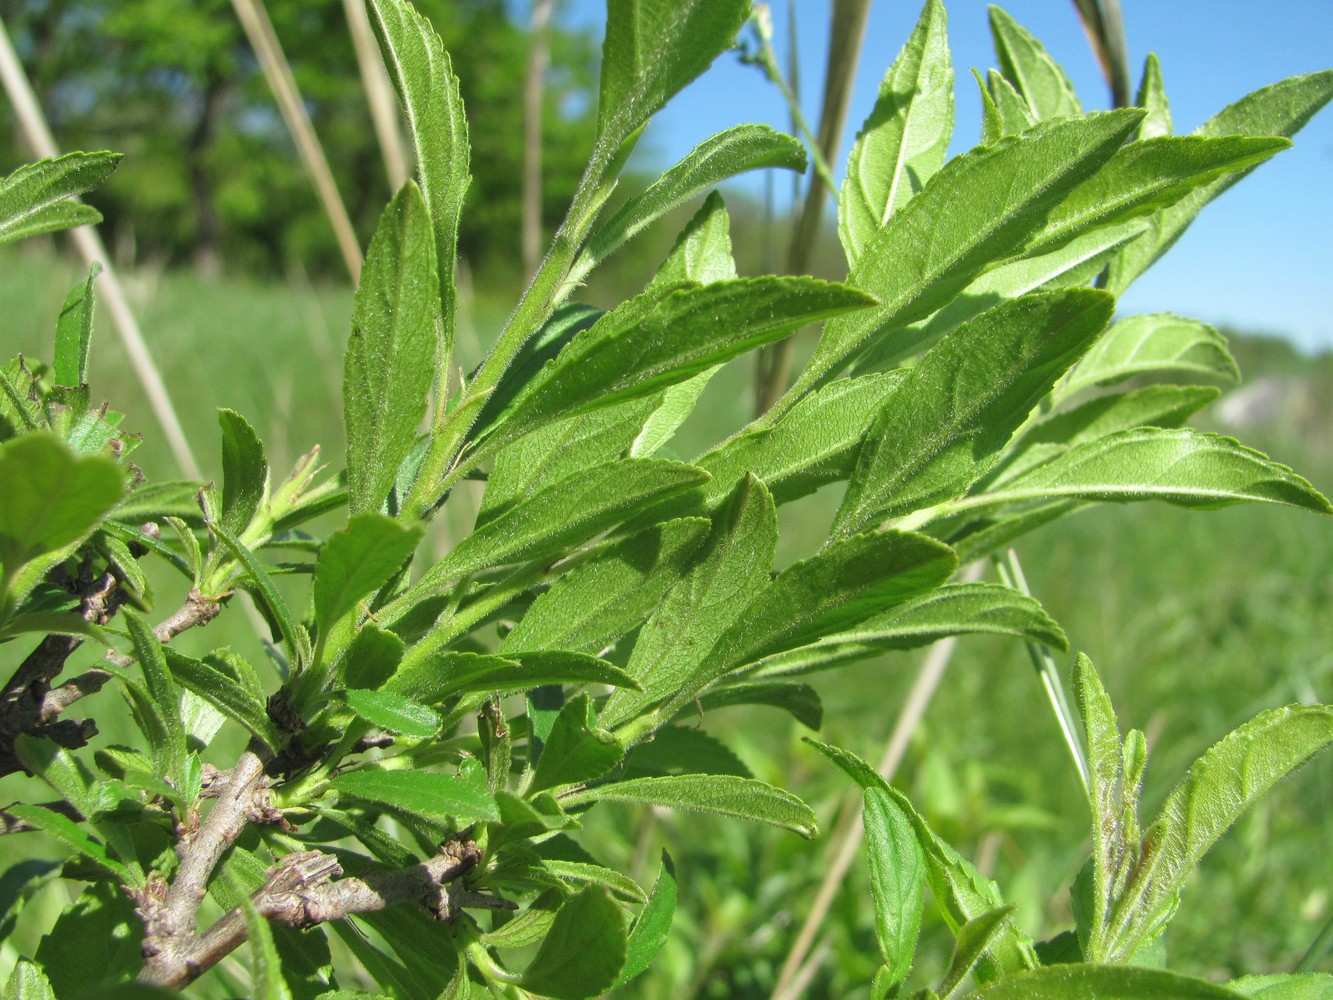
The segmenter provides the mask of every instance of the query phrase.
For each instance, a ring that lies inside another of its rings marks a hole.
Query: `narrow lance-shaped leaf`
[[[817,834],[816,817],[806,804],[790,793],[762,782],[730,775],[682,775],[640,778],[600,785],[572,793],[561,801],[567,808],[597,800],[661,806],[689,811],[713,813],[751,820],[788,829],[808,838]]]
[[[156,738],[151,747],[158,776],[165,778],[179,791],[185,790],[186,735],[180,717],[180,696],[173,682],[167,664],[162,644],[143,617],[132,609],[127,608],[124,612],[135,649],[157,717],[163,726],[160,743]]]
[[[882,519],[959,496],[997,459],[1001,448],[1034,407],[1104,328],[1115,305],[1109,295],[1088,288],[1029,295],[994,307],[950,334],[927,354],[880,410],[830,533],[833,538],[845,537]]]
[[[677,882],[674,865],[669,854],[663,850],[660,870],[648,902],[629,931],[625,962],[613,986],[617,987],[635,978],[649,967],[665,944],[671,925],[677,898]]]
[[[947,970],[940,984],[940,995],[947,1000],[960,996],[960,990],[969,973],[979,964],[990,944],[1001,931],[1012,915],[1014,907],[1010,905],[992,910],[970,920],[956,932],[956,945]]]
[[[1054,394],[1057,401],[1095,385],[1115,382],[1135,375],[1173,373],[1232,382],[1239,380],[1240,373],[1223,336],[1209,324],[1168,314],[1148,314],[1129,317],[1113,324],[1074,368]]]
[[[1043,224],[1049,211],[1112,156],[1141,120],[1142,111],[1126,110],[1043,122],[1021,135],[977,148],[948,162],[865,246],[848,280],[881,300],[879,306],[827,323],[817,351],[785,402],[771,412],[774,420],[807,389],[840,370],[877,330],[888,332],[930,315],[986,270],[1012,257]]]
[[[849,261],[854,263],[865,243],[898,208],[917,193],[944,162],[953,128],[953,70],[947,41],[945,9],[941,0],[927,0],[914,30],[880,84],[877,101],[857,137],[848,160],[846,177],[839,199],[839,234]]]
[[[261,690],[248,690],[245,684],[214,666],[214,655],[202,660],[194,659],[169,646],[164,646],[163,651],[173,680],[182,687],[205,699],[224,714],[240,723],[275,753],[282,746],[282,739],[266,710],[265,699]]]
[[[1156,54],[1150,52],[1145,60],[1143,73],[1135,102],[1136,106],[1146,109],[1148,113],[1140,127],[1137,138],[1141,140],[1172,134],[1173,124],[1168,100],[1165,93],[1160,64]]]
[[[247,896],[242,896],[240,904],[250,944],[251,993],[255,1000],[292,1000],[292,994],[283,977],[282,963],[276,948],[272,930],[266,917],[260,914],[252,900]]]
[[[1211,508],[1247,501],[1278,503],[1333,514],[1333,506],[1305,480],[1279,464],[1229,438],[1186,429],[1174,430],[1140,428],[1116,433],[1079,446],[990,493],[960,500],[954,507],[974,507],[1013,502],[1069,498],[1123,502],[1156,499],[1187,506]]]
[[[598,726],[591,702],[585,693],[569,700],[561,710],[549,735],[546,739],[528,792],[588,782],[601,777],[620,763],[624,756],[624,748],[613,734]]]
[[[729,178],[750,170],[766,168],[783,168],[803,173],[806,166],[806,150],[800,141],[762,125],[746,123],[713,136],[693,149],[686,157],[667,171],[644,192],[630,199],[593,234],[572,272],[571,280],[579,280],[619,247],[633,238],[650,224],[680,205]]]
[[[1067,638],[1056,622],[1049,617],[1037,601],[1010,588],[994,584],[973,583],[969,584],[948,584],[869,619],[854,628],[825,637],[808,646],[770,657],[758,664],[755,675],[770,676],[803,674],[878,655],[886,651],[919,648],[949,636],[972,634],[1010,635],[1060,650],[1067,649]]]
[[[100,222],[102,215],[92,207],[68,199],[97,187],[109,177],[120,161],[121,155],[108,152],[77,152],[19,167],[0,181],[0,246],[25,237]]]
[[[386,208],[369,248],[355,300],[352,331],[344,360],[343,395],[347,451],[349,506],[352,513],[379,512],[394,484],[400,464],[412,450],[430,391],[435,357],[435,325],[438,312],[438,285],[431,221],[419,190],[410,180]]]
[[[262,443],[251,424],[240,413],[222,407],[218,412],[222,441],[223,486],[222,499],[222,523],[234,534],[240,535],[250,524],[267,495],[269,468]]]
[[[508,442],[552,420],[656,392],[755,348],[780,339],[803,325],[872,305],[874,299],[858,289],[805,277],[766,277],[713,283],[667,293],[650,292],[625,302],[575,338],[541,373],[495,436]],[[727,315],[727,323],[716,322],[720,315]]]
[[[626,669],[645,686],[642,692],[615,691],[602,711],[602,724],[609,727],[623,723],[648,706],[669,696],[690,698],[699,686],[694,680],[706,652],[740,614],[744,598],[767,580],[777,540],[776,512],[771,497],[761,481],[747,475],[715,517],[713,530],[694,568],[667,595],[641,631]]]
[[[93,326],[95,301],[94,282],[101,270],[101,262],[94,262],[85,281],[71,290],[63,306],[57,325],[53,368],[56,384],[64,386],[76,387],[86,384],[86,373]]]
[[[994,111],[995,122],[985,123],[989,142],[994,142],[1005,136],[1018,135],[1036,124],[1037,118],[1025,98],[1003,74],[993,69],[987,72],[985,84],[986,94]]]
[[[414,815],[438,824],[447,824],[452,817],[463,823],[481,820],[499,820],[499,813],[494,801],[484,790],[459,775],[448,775],[416,770],[383,770],[372,768],[341,773],[332,780],[332,786],[341,796]]]
[[[925,859],[908,817],[882,788],[871,786],[864,790],[864,815],[872,897],[874,905],[876,933],[882,958],[889,971],[890,981],[895,985],[902,983],[910,971],[917,941],[924,902]]]
[[[442,408],[444,395],[442,391],[451,363],[456,313],[455,268],[459,222],[464,197],[470,183],[468,122],[448,53],[427,19],[402,0],[369,0],[371,16],[404,110],[416,158],[418,183],[427,207],[434,236],[434,258],[440,307],[438,317],[441,327],[435,350],[436,388]]]
[[[436,734],[441,726],[440,716],[430,708],[402,696],[382,691],[358,689],[350,689],[342,692],[342,700],[361,718],[382,729],[414,739],[426,739]]]
[[[998,979],[982,986],[969,996],[970,1000],[1067,1000],[1072,997],[1095,997],[1099,1000],[1235,1000],[1242,995],[1215,983],[1162,970],[1123,965],[1057,964]]]
[[[308,639],[298,625],[290,609],[264,566],[252,552],[222,525],[216,523],[211,529],[231,552],[243,569],[243,575],[248,578],[253,586],[255,595],[259,598],[282,640],[286,642],[291,654],[302,664],[309,656]]]
[[[1004,74],[1022,96],[1038,120],[1081,113],[1081,107],[1073,87],[1064,71],[1037,39],[1000,8],[993,5],[989,8],[991,32],[998,59]]]
[[[588,654],[554,650],[513,653],[508,657],[470,653],[449,652],[405,666],[384,685],[384,690],[409,697],[426,704],[437,703],[454,694],[473,692],[498,693],[502,694],[523,691],[546,685],[602,684],[635,688],[638,683],[618,667]]]
[[[1293,77],[1253,92],[1220,112],[1197,129],[1194,134],[1205,137],[1234,136],[1294,136],[1333,96],[1333,69],[1317,73]],[[1196,190],[1174,205],[1152,215],[1152,228],[1122,252],[1109,271],[1106,288],[1117,296],[1172,246],[1204,206],[1249,172],[1245,170],[1227,174]]]
[[[1203,856],[1246,809],[1289,773],[1333,742],[1333,705],[1296,705],[1266,711],[1231,732],[1192,764],[1185,779],[1173,789],[1162,806],[1159,817],[1144,837],[1145,862],[1139,864],[1108,924],[1108,954],[1111,961],[1128,959],[1145,940]]]

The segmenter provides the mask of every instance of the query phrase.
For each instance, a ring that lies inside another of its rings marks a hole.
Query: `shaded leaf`
[[[1081,106],[1067,75],[1036,38],[999,7],[992,5],[989,9],[990,28],[998,59],[1004,75],[1022,96],[1038,120],[1081,113]]]
[[[1014,906],[1007,906],[990,911],[967,922],[957,932],[957,943],[948,968],[939,988],[939,994],[947,999],[957,994],[968,974],[982,959],[990,943],[1013,914]]]
[[[581,694],[564,704],[547,738],[528,788],[529,792],[586,782],[602,776],[620,763],[624,755],[624,749],[613,734],[597,726],[597,719],[587,695]]]
[[[94,282],[101,270],[101,262],[94,262],[85,281],[71,290],[64,303],[57,323],[53,369],[56,385],[75,387],[87,384],[86,374],[93,324],[95,301]]]
[[[250,965],[252,997],[256,1000],[292,1000],[292,994],[284,979],[281,959],[278,954],[268,920],[260,914],[254,903],[248,896],[243,896],[239,904],[243,915],[250,944]]]
[[[421,528],[409,528],[376,512],[351,516],[346,527],[330,536],[321,553],[314,573],[313,596],[316,622],[322,637],[341,618],[391,579],[411,556],[421,536]]]
[[[698,709],[704,711],[735,705],[765,705],[782,709],[807,728],[817,730],[821,728],[823,717],[822,703],[816,690],[808,684],[784,682],[755,682],[751,683],[730,684],[701,694],[698,700]],[[682,715],[687,715],[691,709],[687,706],[681,710]]]
[[[816,819],[809,807],[791,793],[756,780],[729,775],[689,775],[647,777],[601,785],[571,793],[562,800],[569,807],[596,801],[606,801],[661,806],[689,811],[714,813],[752,820],[788,829],[809,838],[817,833]]]
[[[559,651],[536,650],[501,656],[448,652],[426,660],[421,660],[399,672],[384,686],[385,690],[404,695],[427,704],[437,703],[450,695],[469,692],[512,693],[547,685],[594,683],[634,687],[638,683],[620,668],[588,654]]]
[[[87,858],[99,867],[107,871],[113,878],[126,885],[137,888],[142,886],[142,879],[136,879],[130,869],[111,857],[104,846],[90,837],[80,826],[66,816],[39,806],[17,803],[5,809],[11,816],[51,835]]]
[[[881,955],[889,972],[889,984],[893,986],[903,983],[910,971],[917,942],[924,903],[925,859],[907,816],[881,788],[873,785],[864,790],[864,817],[871,890],[875,913],[875,928]]]
[[[1223,336],[1210,325],[1168,314],[1150,314],[1130,317],[1113,324],[1071,372],[1068,379],[1057,389],[1056,398],[1063,398],[1098,384],[1108,384],[1136,375],[1166,373],[1185,374],[1232,382],[1239,381],[1240,374]]]
[[[521,981],[523,989],[562,1000],[579,1000],[599,995],[611,986],[624,963],[626,952],[626,936],[624,912],[611,898],[605,889],[598,886],[590,886],[569,898],[559,910],[537,954],[527,968]]]
[[[1119,965],[1062,964],[1035,969],[1000,978],[984,985],[970,996],[971,1000],[1066,1000],[1071,997],[1095,997],[1101,1000],[1233,1000],[1240,994],[1219,985],[1161,970]]]
[[[625,962],[612,987],[619,987],[647,970],[664,946],[671,926],[677,899],[677,882],[674,864],[665,849],[662,853],[661,866],[649,900],[629,931]]]
[[[269,469],[263,446],[254,429],[244,417],[230,409],[222,408],[218,412],[222,441],[223,488],[222,493],[222,522],[231,533],[239,535],[249,526],[267,493]]]

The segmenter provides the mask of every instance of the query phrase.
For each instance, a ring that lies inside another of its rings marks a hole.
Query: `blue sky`
[[[1296,143],[1207,207],[1175,249],[1137,282],[1120,301],[1124,312],[1170,311],[1240,328],[1289,335],[1305,349],[1333,349],[1333,110],[1325,108],[1296,138]],[[1292,75],[1333,68],[1333,0],[1211,0],[1207,4],[1172,0],[1122,0],[1130,62],[1136,77],[1149,50],[1158,53],[1177,132],[1188,132],[1226,105],[1260,87]],[[673,162],[708,135],[747,120],[789,129],[785,104],[757,71],[726,55],[654,120],[641,148],[662,167]],[[1106,90],[1071,3],[1066,0],[1009,0],[1001,6],[1034,33],[1064,66],[1088,109],[1107,106]],[[983,0],[946,0],[958,91],[955,152],[974,144],[981,130],[978,98],[969,67],[984,70],[995,64]],[[920,0],[874,0],[842,152],[834,166],[837,173],[859,125],[872,107],[879,79],[897,53],[919,14]],[[821,100],[830,0],[796,0],[805,109],[814,121]],[[570,0],[564,13],[565,22],[601,30],[605,0]],[[785,59],[786,0],[774,0],[778,53]]]

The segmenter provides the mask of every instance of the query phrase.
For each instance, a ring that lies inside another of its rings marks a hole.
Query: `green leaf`
[[[1227,347],[1226,339],[1214,328],[1201,322],[1168,314],[1146,314],[1127,318],[1114,323],[1075,367],[1056,393],[1057,401],[1095,385],[1104,385],[1137,375],[1167,373],[1190,375],[1211,380],[1239,381],[1240,373]]]
[[[75,387],[85,385],[88,359],[92,334],[95,303],[94,282],[101,270],[101,262],[94,262],[85,281],[71,290],[63,305],[57,324],[53,370],[56,385]]]
[[[102,881],[86,887],[60,915],[49,932],[39,943],[35,957],[48,974],[52,987],[60,997],[84,997],[99,994],[99,988],[131,979],[142,967],[143,922],[130,898],[120,887]]]
[[[1333,705],[1295,705],[1263,712],[1227,735],[1193,763],[1183,781],[1166,797],[1156,822],[1144,835],[1143,860],[1136,869],[1108,926],[1108,956],[1124,960],[1133,954],[1173,905],[1174,899],[1201,858],[1246,809],[1286,775],[1333,742]]]
[[[352,330],[344,360],[343,383],[344,423],[348,443],[347,458],[349,506],[352,513],[379,512],[395,483],[398,469],[414,445],[432,383],[436,347],[435,326],[440,306],[431,219],[419,189],[409,180],[385,210],[370,244],[355,300]]]
[[[926,866],[926,878],[947,925],[956,937],[967,922],[1006,905],[997,886],[933,832],[904,795],[892,786],[876,771],[854,754],[806,736],[804,740],[848,774],[864,790],[876,787],[897,805],[910,822],[922,851]],[[1037,959],[1029,939],[1010,923],[1005,926],[1004,933],[992,941],[990,956],[1003,972],[1036,967]]]
[[[647,777],[601,785],[572,793],[561,800],[568,807],[598,801],[606,801],[659,806],[689,811],[721,814],[778,826],[811,839],[817,832],[816,817],[806,804],[790,793],[757,780],[728,775],[688,775]]]
[[[734,280],[737,276],[730,235],[730,221],[722,197],[716,190],[709,193],[701,207],[677,237],[672,249],[658,269],[647,287],[665,290],[671,286],[686,283],[707,284],[717,281]]]
[[[1333,96],[1333,69],[1317,73],[1293,77],[1254,92],[1220,112],[1197,129],[1194,134],[1203,137],[1240,136],[1281,136],[1289,138],[1302,128]],[[1106,289],[1118,295],[1172,246],[1204,206],[1250,171],[1243,170],[1227,174],[1196,190],[1172,206],[1155,213],[1151,220],[1151,229],[1123,251],[1109,271]]]
[[[1023,134],[977,148],[946,163],[914,198],[896,212],[865,246],[848,280],[881,300],[879,306],[828,322],[814,356],[788,397],[793,399],[840,369],[879,331],[889,332],[923,318],[945,304],[983,272],[1017,254],[1064,197],[1109,160],[1141,120],[1141,111],[1125,110],[1042,122]]]
[[[287,644],[290,652],[299,662],[304,663],[309,657],[308,640],[298,627],[287,604],[274,584],[268,572],[251,551],[224,527],[215,523],[210,528],[241,564],[271,620],[277,627],[277,632]]]
[[[45,782],[80,813],[86,817],[91,816],[96,809],[97,799],[91,786],[93,777],[79,760],[49,738],[35,736],[21,732],[15,735],[13,743],[15,754],[25,769]]]
[[[830,535],[843,538],[889,517],[960,496],[996,459],[1000,450],[1038,402],[1105,327],[1115,303],[1107,294],[1087,288],[1033,294],[998,305],[955,330],[928,353],[883,405],[871,430]]]
[[[1333,974],[1325,973],[1277,974],[1244,976],[1229,982],[1226,986],[1240,994],[1260,1000],[1333,1000]]]
[[[1024,98],[1038,120],[1081,113],[1081,107],[1072,85],[1064,72],[1036,38],[999,7],[992,5],[989,9],[991,33],[1000,65],[1004,75]]]
[[[947,1000],[957,994],[969,972],[980,962],[990,943],[999,933],[1014,911],[1014,906],[1006,906],[988,912],[970,920],[957,931],[957,943],[947,971],[939,987],[939,994]]]
[[[232,410],[223,408],[218,411],[222,440],[223,486],[222,497],[222,524],[233,533],[239,536],[250,524],[267,494],[269,469],[263,446],[254,429],[244,417]]]
[[[910,972],[920,930],[920,923],[924,904],[925,860],[907,815],[881,788],[872,785],[864,791],[864,816],[871,891],[875,913],[875,927],[881,955],[889,972],[891,986],[901,984]]]
[[[602,59],[596,142],[608,158],[675,94],[710,65],[716,57],[732,45],[749,12],[749,0],[621,0],[608,6]]]
[[[1136,105],[1146,109],[1148,113],[1140,127],[1137,138],[1142,140],[1171,134],[1173,129],[1172,119],[1167,98],[1165,93],[1159,61],[1155,53],[1150,52],[1146,58],[1142,77],[1135,101]]]
[[[627,757],[624,769],[625,777],[656,776],[687,773],[704,774],[728,774],[743,777],[753,777],[753,773],[730,748],[715,737],[697,727],[697,717],[680,725],[665,725],[655,731],[652,739],[636,745]]]
[[[581,694],[565,704],[546,739],[528,792],[587,782],[602,776],[620,763],[624,756],[624,748],[612,733],[597,727],[597,719],[587,695]]]
[[[55,994],[43,971],[34,963],[21,957],[17,961],[1,995],[0,1000],[56,1000]]]
[[[241,898],[240,905],[250,943],[251,961],[250,965],[252,997],[256,1000],[292,1000],[292,995],[283,977],[282,966],[274,941],[272,931],[266,918],[260,914],[252,900],[247,896]]]
[[[29,236],[100,222],[102,215],[90,206],[67,200],[102,184],[114,171],[122,156],[108,152],[78,152],[20,167],[0,181],[0,245]]]
[[[1067,637],[1037,601],[1010,588],[995,584],[972,583],[945,585],[869,619],[850,630],[832,634],[809,645],[762,660],[754,674],[764,676],[785,676],[803,674],[878,655],[886,651],[919,648],[952,635],[991,634],[1012,636],[1062,651],[1067,648]]]
[[[1246,501],[1279,503],[1324,513],[1333,513],[1333,506],[1305,480],[1279,464],[1229,438],[1188,430],[1140,428],[1112,434],[1077,446],[1009,482],[995,492],[959,502],[968,506],[1059,498],[1072,498],[1122,502],[1157,499],[1189,507],[1214,508]]]
[[[421,528],[407,527],[376,512],[351,516],[346,527],[330,536],[321,553],[315,569],[313,595],[316,623],[322,637],[363,599],[372,594],[391,579],[411,556],[421,536]]]
[[[441,720],[437,712],[415,701],[389,692],[359,689],[350,689],[342,692],[341,698],[357,715],[379,728],[414,739],[425,739],[435,735],[440,730]]]
[[[945,8],[940,0],[927,0],[913,31],[880,84],[877,99],[852,148],[839,201],[839,235],[849,262],[854,263],[866,243],[891,215],[917,193],[944,163],[953,128],[954,106],[954,75],[947,41]]]
[[[588,654],[559,651],[536,650],[499,656],[449,652],[408,665],[383,686],[386,691],[404,695],[426,704],[435,704],[454,694],[469,693],[513,693],[547,685],[592,683],[634,687],[638,683],[618,667]]]
[[[608,728],[628,721],[659,700],[673,699],[666,717],[674,714],[674,705],[689,700],[702,685],[694,680],[706,664],[706,653],[741,613],[741,601],[767,580],[777,540],[776,511],[764,483],[747,474],[714,519],[712,531],[693,568],[667,594],[640,633],[625,670],[643,685],[642,692],[615,691],[602,710],[602,721]]]
[[[40,806],[17,803],[7,807],[6,811],[11,816],[49,834],[75,850],[106,871],[116,880],[133,888],[142,888],[143,878],[136,878],[129,868],[112,858],[102,844],[92,839],[81,827],[68,817]]]
[[[1044,445],[1055,445],[1067,448],[1120,431],[1146,426],[1177,429],[1190,416],[1217,398],[1221,390],[1209,386],[1152,385],[1125,392],[1098,396],[1071,410],[1056,413],[1034,423],[1013,448],[1022,462],[1022,451]]]
[[[581,885],[604,885],[615,896],[626,902],[645,905],[649,897],[634,880],[614,870],[595,864],[555,859],[542,859],[542,865],[547,871],[557,876],[561,881]]]
[[[441,825],[448,825],[452,818],[464,823],[482,820],[499,820],[499,812],[493,799],[474,783],[461,777],[416,770],[384,770],[373,767],[338,774],[331,782],[332,787],[343,797],[374,804],[422,818]]]
[[[1290,146],[1290,141],[1276,137],[1241,137],[1166,136],[1135,142],[1120,149],[1099,171],[1079,185],[1053,212],[1029,243],[1029,252],[1043,253],[1092,228],[1116,225],[1167,207],[1227,174],[1248,170]]]
[[[555,360],[540,372],[496,436],[508,442],[550,421],[654,393],[758,347],[779,340],[804,325],[869,306],[874,300],[857,289],[808,277],[767,277],[718,282],[666,292],[652,291],[626,301],[574,338]],[[725,325],[716,322],[719,315],[728,316]]]
[[[558,649],[587,653],[598,653],[620,636],[637,626],[659,603],[666,591],[687,571],[709,529],[709,522],[699,517],[669,521],[632,535],[600,552],[598,558],[580,565],[558,580],[537,599],[501,643],[498,651],[505,655],[524,650]]]
[[[16,576],[23,565],[47,553],[58,551],[84,538],[117,502],[124,492],[122,471],[113,461],[99,457],[75,457],[59,439],[47,433],[27,433],[0,446],[0,482],[6,484],[0,495],[0,603],[8,583]]]
[[[663,849],[661,867],[648,902],[630,929],[624,964],[611,988],[616,988],[628,982],[647,970],[664,946],[671,926],[677,899],[677,882],[674,864],[669,854]]]
[[[1036,124],[1036,117],[1026,100],[1003,74],[997,70],[992,69],[987,72],[985,84],[985,98],[989,100],[989,107],[994,109],[993,115],[988,113],[983,130],[986,137],[983,141],[993,143],[1006,136],[1020,134]]]
[[[994,980],[969,995],[969,1000],[1067,1000],[1072,997],[1095,997],[1099,1000],[1235,1000],[1240,994],[1213,983],[1160,970],[1120,965],[1061,964],[1032,970]]]
[[[173,679],[185,689],[206,700],[224,714],[241,724],[273,751],[280,749],[283,740],[266,712],[266,700],[262,691],[250,685],[225,669],[223,665],[234,667],[238,662],[253,678],[253,669],[244,661],[225,650],[218,651],[203,660],[194,659],[169,646],[162,648]]]
[[[600,995],[613,984],[625,960],[627,943],[624,912],[603,887],[591,886],[569,898],[559,910],[537,954],[527,968],[521,981],[522,989],[561,1000],[580,1000]]]
[[[598,265],[620,246],[632,239],[652,223],[697,195],[738,174],[762,168],[783,168],[804,173],[807,158],[804,145],[796,139],[759,124],[744,124],[714,135],[699,145],[640,194],[630,199],[595,231],[573,269],[573,280],[577,280]]]
[[[417,166],[416,177],[430,219],[434,248],[433,260],[440,305],[430,311],[440,325],[434,360],[438,391],[450,368],[457,310],[454,279],[459,221],[464,198],[470,182],[468,122],[450,59],[429,21],[404,0],[370,0],[369,11],[407,120]]]
[[[702,456],[695,464],[714,477],[704,488],[704,501],[710,508],[723,501],[748,472],[764,482],[778,502],[786,502],[811,492],[828,483],[849,478],[855,466],[861,443],[880,406],[905,379],[905,372],[896,372],[835,381],[806,396],[771,428],[757,428],[741,433]]]
[[[702,693],[698,699],[698,710],[705,711],[735,705],[765,705],[785,710],[808,729],[817,730],[821,728],[823,717],[822,703],[816,690],[808,684],[784,682],[756,682],[752,683],[731,684]],[[686,716],[694,709],[688,705],[681,708],[681,715]]]
[[[485,568],[521,561],[546,560],[559,556],[623,520],[650,503],[706,481],[707,474],[690,465],[662,460],[635,459],[606,463],[563,480],[488,522],[461,541],[444,559],[429,570],[414,589],[414,593],[437,592],[448,583]]]
[[[156,718],[161,722],[163,729],[151,746],[157,776],[166,779],[181,794],[186,787],[185,776],[187,748],[185,731],[180,717],[180,696],[173,682],[162,644],[146,620],[136,610],[125,608],[124,613],[137,658],[143,672],[147,690],[152,702]]]

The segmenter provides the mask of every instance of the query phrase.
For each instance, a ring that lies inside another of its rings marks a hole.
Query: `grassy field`
[[[1285,509],[1250,507],[1200,514],[1158,505],[1098,508],[1025,539],[1020,548],[1033,592],[1099,667],[1125,727],[1146,729],[1152,751],[1145,800],[1151,810],[1201,750],[1259,710],[1289,702],[1333,701],[1333,522]],[[992,871],[1033,933],[1045,935],[1068,926],[1067,887],[1086,850],[1086,806],[1024,649],[1016,642],[964,639],[909,754],[899,780],[943,835]],[[334,468],[341,466],[340,361],[352,302],[346,289],[308,288],[297,282],[206,282],[190,275],[137,276],[127,284],[147,337],[159,359],[202,465],[212,475],[220,466],[215,408],[228,405],[249,417],[264,440],[276,472],[317,442]],[[602,861],[630,866],[650,880],[660,846],[668,846],[681,865],[684,911],[658,974],[639,990],[643,996],[765,997],[820,875],[823,844],[746,826],[671,816],[637,817],[607,809],[582,840]],[[1290,969],[1333,912],[1333,760],[1326,756],[1276,790],[1221,843],[1185,896],[1167,943],[1180,971],[1216,976]],[[827,711],[823,738],[876,759],[921,656],[902,655],[815,677]],[[757,776],[794,789],[815,805],[826,830],[845,783],[798,741],[803,730],[760,711],[726,710],[704,719],[704,727],[728,730]],[[1303,430],[1283,419],[1239,434],[1333,492],[1333,449],[1328,434],[1333,365],[1249,341],[1239,345],[1249,379],[1267,373],[1305,380],[1326,417]],[[44,254],[0,255],[0,357],[48,358],[55,318],[80,269]],[[874,944],[863,867],[858,865],[828,928],[829,959],[809,995],[852,997],[873,973]],[[134,458],[152,478],[173,478],[176,472],[104,317],[93,348],[92,384],[148,441]],[[736,427],[749,407],[748,357],[724,370],[676,444],[687,457]],[[834,497],[821,494],[783,511],[784,559],[798,558],[825,527]],[[463,361],[471,363],[505,307],[474,307],[459,333]],[[939,974],[944,956],[933,951],[921,959],[921,981]],[[210,648],[233,640],[220,622],[198,641]]]

